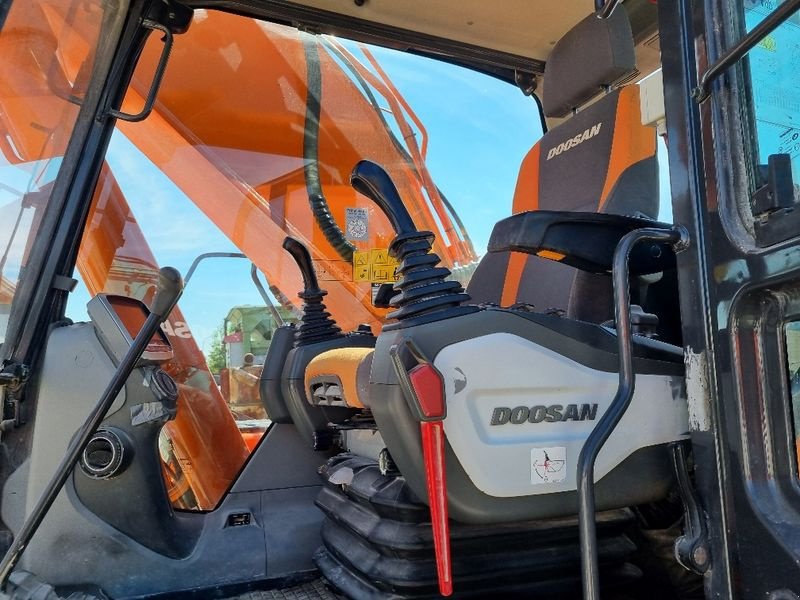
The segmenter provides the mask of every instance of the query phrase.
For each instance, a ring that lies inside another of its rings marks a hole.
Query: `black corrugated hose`
[[[356,247],[349,242],[331,214],[329,205],[323,193],[320,181],[319,160],[319,143],[322,79],[317,42],[313,35],[303,33],[302,37],[307,69],[307,89],[305,123],[303,144],[304,174],[311,210],[317,223],[326,238],[343,260],[350,262]]]

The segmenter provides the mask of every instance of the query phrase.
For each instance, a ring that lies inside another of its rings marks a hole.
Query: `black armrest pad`
[[[597,273],[609,273],[612,267],[614,252],[620,241],[627,233],[640,228],[672,229],[671,225],[647,219],[600,213],[547,211],[541,210],[516,214],[497,223],[492,232],[488,247],[489,252],[516,251],[535,255],[560,262],[585,271]],[[633,249],[628,267],[632,276],[658,272],[675,267],[674,252],[669,244],[644,241]]]

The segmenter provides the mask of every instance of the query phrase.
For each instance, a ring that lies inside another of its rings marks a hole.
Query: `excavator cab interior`
[[[800,153],[795,61],[800,57],[799,1],[514,1],[500,8],[480,2],[277,0],[7,0],[0,2],[0,324],[2,415],[0,426],[0,594],[13,599],[178,598],[571,598],[596,599],[798,598],[800,575],[797,419],[800,352],[796,227]]]

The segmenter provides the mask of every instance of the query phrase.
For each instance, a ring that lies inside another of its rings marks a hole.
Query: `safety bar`
[[[584,600],[600,600],[599,575],[595,515],[594,467],[598,455],[610,435],[619,423],[630,404],[635,388],[635,375],[633,367],[629,285],[629,259],[632,249],[642,241],[654,241],[671,244],[676,251],[685,248],[689,236],[683,228],[659,229],[650,227],[632,231],[622,238],[614,254],[612,275],[615,301],[615,314],[619,361],[619,385],[613,401],[586,441],[579,456],[577,470],[577,485],[579,504],[579,528]]]
[[[260,295],[275,321],[279,325],[284,325],[284,320],[267,293],[267,292],[258,278],[258,269],[255,263],[251,263],[251,278]],[[201,261],[211,258],[230,258],[249,259],[245,254],[234,252],[207,252],[197,256],[190,266],[184,279],[184,286],[188,285],[196,269]],[[266,284],[270,285],[268,279]]]

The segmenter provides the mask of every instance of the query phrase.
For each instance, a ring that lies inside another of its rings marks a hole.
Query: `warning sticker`
[[[367,208],[345,208],[346,238],[352,240],[364,241],[368,240],[369,229],[368,225],[369,217]]]
[[[531,451],[531,484],[556,483],[565,481],[567,472],[566,465],[566,447],[550,447],[548,448],[533,448]]]
[[[353,257],[353,280],[357,282],[367,281],[373,283],[392,283],[398,280],[399,277],[397,272],[398,262],[388,254],[388,249],[379,248],[366,251],[355,251]]]

